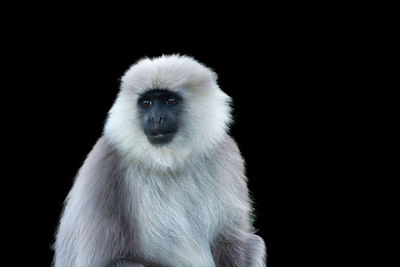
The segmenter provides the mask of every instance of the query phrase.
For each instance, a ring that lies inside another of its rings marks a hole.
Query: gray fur
[[[123,153],[106,133],[98,140],[82,166],[67,199],[54,244],[55,254],[53,263],[55,267],[99,267],[110,266],[182,267],[186,266],[223,267],[265,267],[265,248],[263,240],[255,234],[251,224],[252,211],[247,188],[247,181],[244,171],[244,162],[235,141],[226,133],[208,150],[190,154],[184,164],[170,168],[154,168]]]
[[[174,246],[179,247],[183,240],[188,243],[199,243],[192,245],[208,258],[208,265],[197,265],[202,266],[264,266],[264,244],[260,238],[252,234],[252,229],[249,223],[250,209],[243,167],[243,161],[233,140],[228,135],[220,146],[211,153],[202,155],[196,159],[191,159],[189,164],[185,169],[170,173],[156,174],[147,169],[125,162],[104,136],[97,143],[83,165],[68,197],[55,244],[55,266],[104,266],[120,258],[126,258],[143,263],[147,266],[191,266],[189,265],[175,265],[174,259],[184,262],[180,255],[172,255]],[[137,224],[136,217],[146,212],[164,241],[165,248],[156,243],[145,247],[149,251],[144,251],[139,237],[142,226]],[[190,229],[179,229],[180,225],[188,226],[180,222],[165,224],[170,218],[172,222],[177,219],[171,214],[154,214],[153,211],[159,209],[184,211],[182,220],[188,223]],[[141,198],[148,199],[142,194],[153,194],[154,203],[146,202],[146,207],[142,207]],[[128,188],[125,179],[132,181],[134,196]],[[215,228],[210,230],[209,225]]]

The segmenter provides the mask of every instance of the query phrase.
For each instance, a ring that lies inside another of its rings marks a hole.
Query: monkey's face
[[[180,116],[182,109],[182,97],[176,93],[163,89],[152,89],[141,94],[137,102],[139,113],[139,118],[145,134],[149,142],[153,145],[159,146],[167,144],[171,142],[178,130],[180,122]]]
[[[208,152],[225,137],[231,117],[230,98],[218,87],[216,73],[189,57],[173,55],[150,59],[143,59],[131,67],[121,79],[121,89],[108,117],[105,127],[105,133],[111,142],[127,157],[147,167],[163,169],[174,169],[184,165],[192,154]]]

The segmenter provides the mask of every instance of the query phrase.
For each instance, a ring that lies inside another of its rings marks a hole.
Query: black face
[[[169,143],[173,138],[178,130],[179,120],[179,114],[181,114],[182,104],[182,98],[177,94],[168,90],[155,89],[146,92],[139,97],[138,103],[140,114],[140,119],[141,119],[144,131],[150,143],[156,145],[161,145]]]

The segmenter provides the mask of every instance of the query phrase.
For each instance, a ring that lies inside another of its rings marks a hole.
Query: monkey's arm
[[[244,170],[244,163],[237,145],[233,139],[229,137],[218,155],[220,155],[221,165],[230,167],[224,168],[222,174],[219,174],[220,180],[225,179],[225,183],[231,185],[231,190],[224,194],[230,199],[227,205],[228,212],[225,216],[225,222],[220,233],[216,237],[213,243],[212,250],[213,256],[218,267],[265,267],[266,250],[264,242],[261,237],[254,234],[254,230],[251,224],[251,214],[252,210],[247,185],[247,180]],[[239,203],[235,205],[229,203]]]
[[[76,178],[73,187],[68,196],[56,237],[54,266],[105,266],[117,258],[128,257],[134,253],[133,234],[130,218],[127,211],[126,203],[130,203],[127,199],[126,187],[123,181],[123,176],[126,171],[120,156],[105,137],[101,137],[87,157]],[[116,265],[120,266],[130,266],[128,265]]]
[[[265,256],[265,248],[264,241],[258,236],[254,234],[242,233],[237,232],[236,234],[220,235],[217,239],[212,249],[212,253],[217,266],[220,267],[266,267]]]

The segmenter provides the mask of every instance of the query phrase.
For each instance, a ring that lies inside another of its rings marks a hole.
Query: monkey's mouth
[[[173,138],[175,134],[175,132],[154,132],[146,134],[147,138],[151,144],[157,145],[161,145],[169,143]]]

